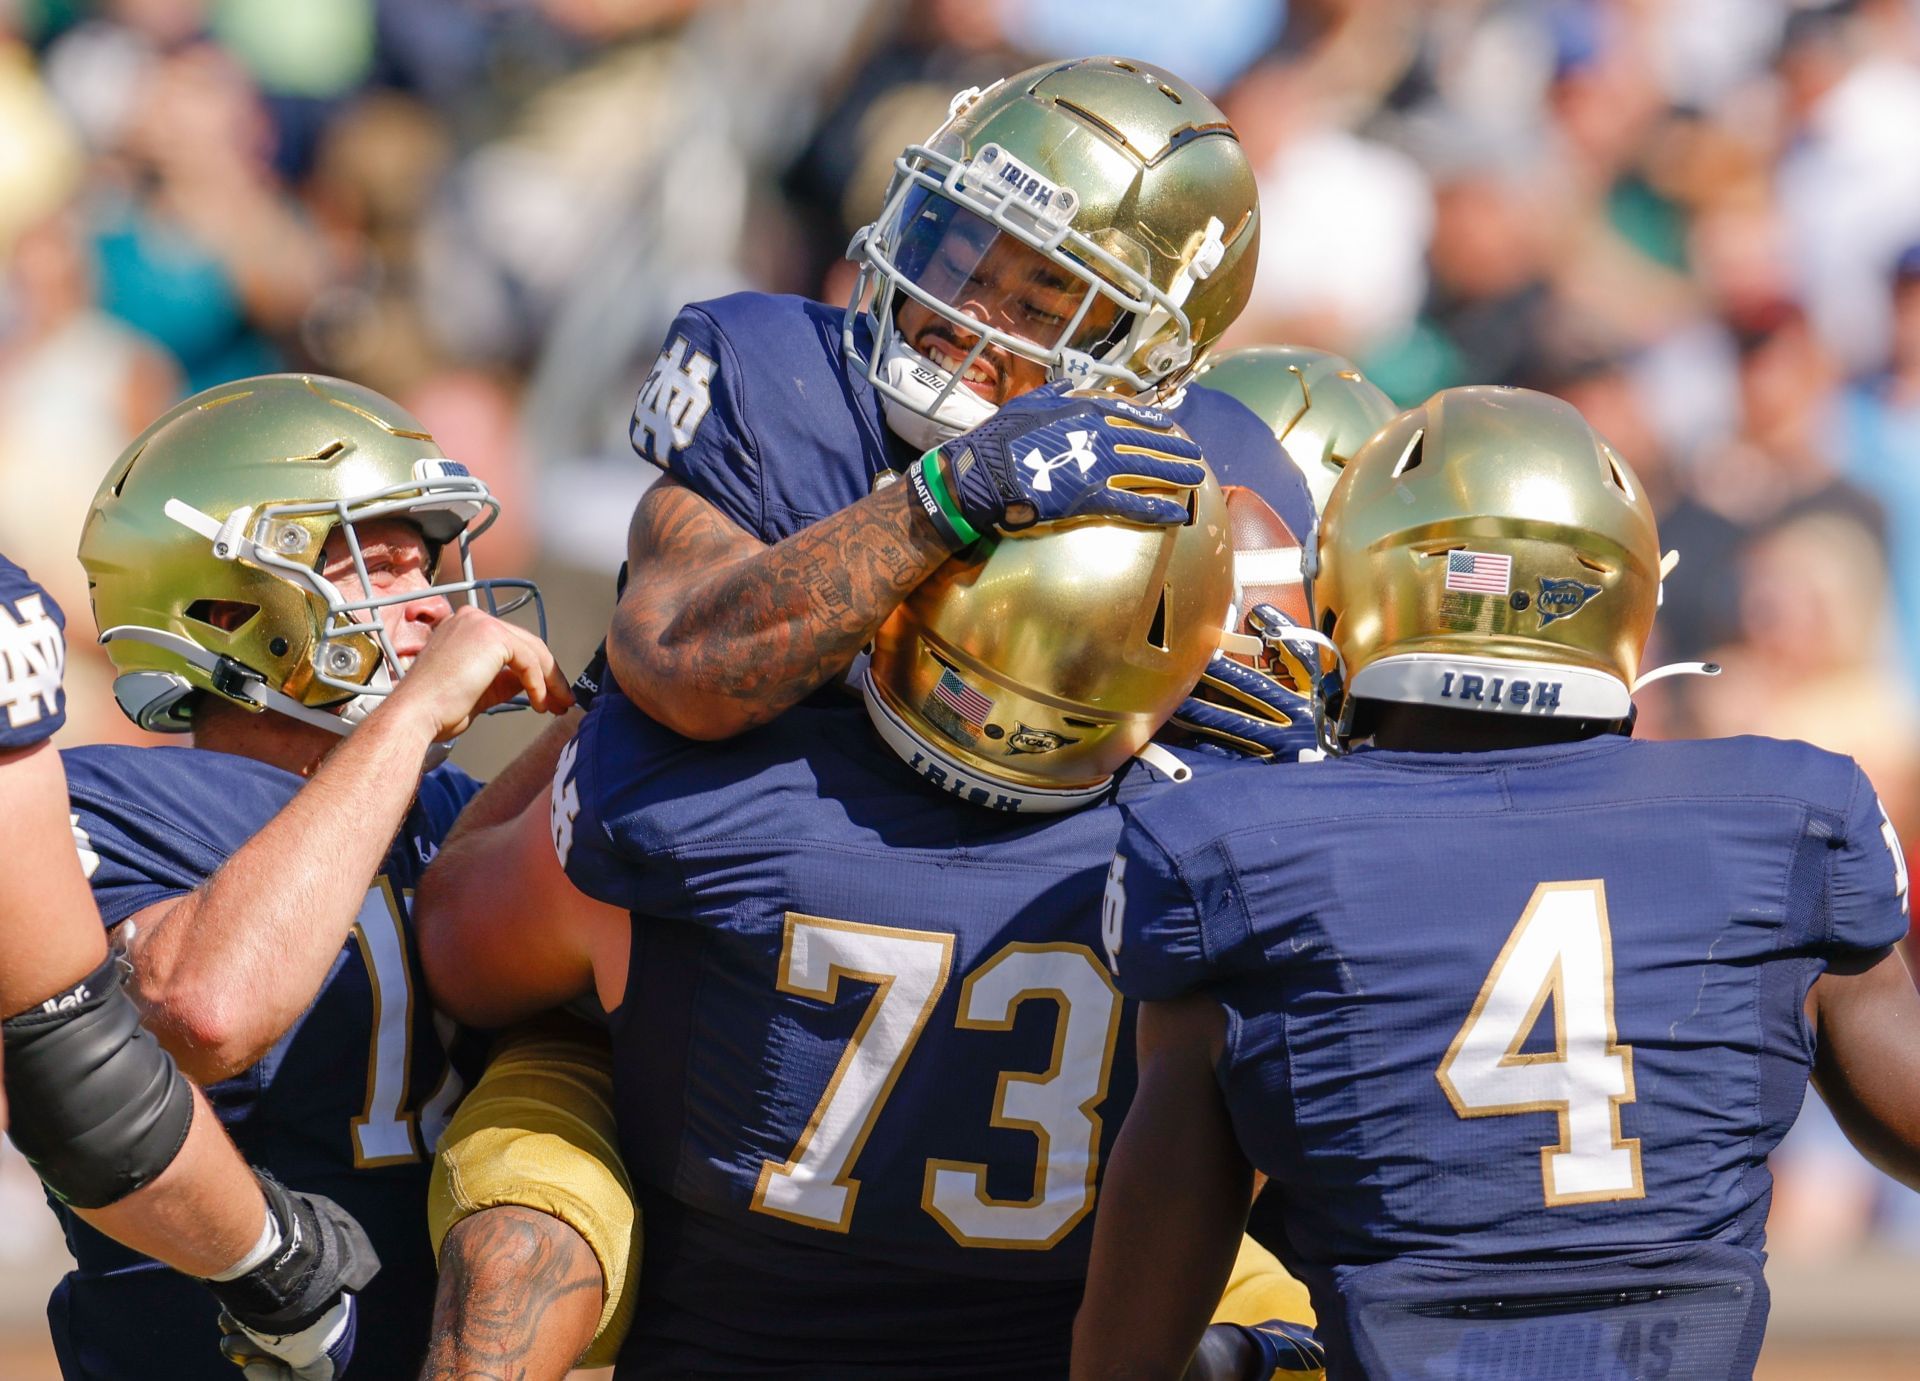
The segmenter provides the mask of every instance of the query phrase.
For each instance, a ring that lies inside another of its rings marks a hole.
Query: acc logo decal
[[[1068,737],[1054,731],[1019,723],[1016,729],[1007,737],[1006,746],[1009,755],[1024,754],[1044,754],[1077,743],[1080,739]]]
[[[1541,617],[1541,628],[1577,613],[1594,597],[1602,593],[1601,587],[1586,584],[1578,579],[1559,579],[1540,577],[1537,604]]]
[[[672,451],[688,447],[710,408],[710,387],[715,363],[699,351],[691,351],[685,337],[677,336],[660,354],[640,390],[630,428],[630,440],[637,453],[664,468]]]

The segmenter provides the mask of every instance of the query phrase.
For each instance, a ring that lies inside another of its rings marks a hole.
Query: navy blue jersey
[[[62,682],[65,656],[64,615],[54,599],[17,566],[0,555],[0,753],[17,751],[47,739],[64,724],[65,699]]]
[[[1609,736],[1574,744],[1459,755],[1364,752],[1332,763],[1230,771],[1210,790],[1133,809],[1116,866],[1124,911],[1114,972],[1127,995],[1151,1000],[1204,989],[1227,1009],[1227,1048],[1217,1073],[1243,1149],[1284,1202],[1283,1260],[1310,1286],[1337,1375],[1488,1378],[1732,1377],[1749,1375],[1764,1326],[1763,1229],[1772,1186],[1765,1160],[1800,1108],[1813,1054],[1802,1000],[1831,958],[1882,949],[1906,932],[1904,867],[1873,789],[1852,761],[1801,744],[1754,739],[1644,744]]]
[[[1083,1281],[1098,1171],[1134,1089],[1131,1020],[1100,959],[1101,902],[1122,816],[1111,801],[1071,814],[1022,819],[932,791],[890,755],[857,707],[802,707],[727,743],[694,743],[657,726],[621,696],[598,698],[556,773],[553,812],[557,852],[578,887],[634,914],[630,985],[612,1024],[623,1155],[640,1188],[647,1224],[641,1304],[619,1375],[1061,1376]],[[1116,787],[1119,800],[1200,793],[1132,767]]]
[[[631,427],[633,446],[765,543],[776,542],[868,495],[881,474],[902,469],[920,454],[887,428],[879,396],[843,355],[843,309],[788,296],[747,292],[684,307],[667,333],[666,344],[640,391]],[[1314,515],[1309,488],[1263,422],[1236,399],[1202,386],[1190,386],[1170,413],[1200,446],[1220,483],[1246,485],[1262,493],[1298,535],[1310,532]]]
[[[380,1272],[363,1297],[353,1374],[370,1378],[411,1377],[424,1352],[436,1275],[424,1215],[431,1151],[465,1085],[448,1052],[459,1033],[429,1007],[408,914],[416,881],[478,783],[447,765],[429,773],[319,994],[302,1018],[251,1068],[204,1091],[244,1157],[292,1186],[333,1197],[363,1223],[382,1261]],[[150,905],[183,895],[203,882],[295,796],[303,779],[282,769],[229,754],[192,749],[95,746],[64,753],[77,841],[103,919],[110,928]],[[214,1349],[216,1305],[199,1284],[119,1245],[61,1211],[76,1266],[57,1287],[48,1312],[65,1377],[122,1381],[230,1381],[236,1372]]]

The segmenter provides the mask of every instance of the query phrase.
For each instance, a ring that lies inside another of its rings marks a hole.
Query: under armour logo
[[[1032,486],[1035,491],[1044,493],[1051,492],[1051,474],[1070,462],[1077,463],[1081,476],[1085,477],[1099,460],[1098,454],[1091,446],[1092,432],[1088,430],[1077,430],[1066,433],[1068,450],[1052,458],[1043,457],[1037,448],[1030,450],[1021,463],[1034,472]]]
[[[665,468],[671,452],[688,446],[710,408],[710,387],[715,363],[699,351],[691,351],[685,337],[676,337],[659,355],[639,393],[630,429],[630,441],[638,454]]]
[[[38,722],[43,716],[58,713],[64,663],[64,642],[59,627],[45,611],[41,594],[35,594],[19,599],[12,613],[0,602],[0,705],[5,707],[10,727],[18,728]]]

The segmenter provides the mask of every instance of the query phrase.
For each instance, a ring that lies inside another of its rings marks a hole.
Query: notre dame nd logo
[[[58,625],[45,612],[42,595],[36,594],[19,599],[11,611],[0,601],[0,707],[5,707],[10,727],[19,728],[58,712],[64,665],[64,641]]]
[[[672,451],[687,447],[710,408],[709,390],[715,362],[697,351],[691,351],[686,338],[677,336],[662,350],[639,393],[629,435],[636,452],[665,468]]]

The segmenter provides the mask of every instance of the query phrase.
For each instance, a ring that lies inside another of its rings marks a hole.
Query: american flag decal
[[[1511,558],[1506,555],[1457,550],[1448,553],[1445,583],[1446,590],[1486,594],[1506,595],[1510,590]]]
[[[942,675],[932,691],[933,696],[952,709],[963,719],[977,729],[983,728],[994,707],[994,702],[967,684],[951,668],[943,668]]]

